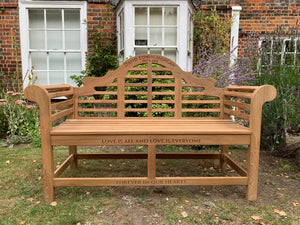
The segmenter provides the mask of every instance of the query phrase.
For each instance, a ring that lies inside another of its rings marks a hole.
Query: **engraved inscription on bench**
[[[138,180],[134,179],[136,180],[116,180],[116,185],[125,185],[123,186],[130,185],[150,185],[148,186],[155,185],[184,185],[186,184],[186,180],[182,179],[171,179],[147,180]]]
[[[112,144],[120,145],[125,144],[135,144],[140,145],[157,144],[161,144],[161,145],[170,143],[179,144],[185,144],[189,145],[196,144],[200,144],[201,141],[200,138],[149,138],[133,139],[127,138],[129,139],[121,139],[115,138],[107,139],[109,138],[105,139],[101,139],[101,144],[105,145]]]

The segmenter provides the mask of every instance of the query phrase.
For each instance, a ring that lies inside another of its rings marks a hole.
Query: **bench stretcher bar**
[[[72,153],[60,166],[54,173],[54,186],[58,187],[59,186],[128,186],[132,185],[143,186],[168,185],[239,185],[247,185],[248,180],[247,176],[247,172],[225,153],[224,155],[225,161],[242,177],[155,177],[155,170],[150,178],[144,177],[127,177],[105,178],[59,178],[67,168],[75,157]],[[148,153],[109,153],[111,154],[103,153],[88,153],[86,154],[77,154],[77,159],[148,159]],[[221,159],[221,154],[219,153],[156,153],[156,159]]]
[[[211,185],[209,186],[216,185],[247,185],[248,181],[248,177],[157,177],[154,179],[149,179],[146,177],[116,177],[114,178],[54,178],[53,182],[55,187],[66,186],[70,187],[71,186],[159,186],[163,185],[165,186],[176,185],[180,186],[189,185]]]

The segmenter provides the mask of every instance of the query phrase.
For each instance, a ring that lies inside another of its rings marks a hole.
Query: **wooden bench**
[[[25,94],[28,99],[39,103],[40,113],[44,195],[45,201],[50,202],[55,200],[55,188],[62,186],[131,186],[180,185],[247,185],[246,195],[248,200],[257,200],[257,194],[261,122],[262,106],[265,102],[273,100],[277,94],[274,86],[229,86],[225,88],[216,88],[214,79],[197,78],[189,72],[184,72],[172,61],[164,57],[156,55],[141,55],[129,59],[120,66],[117,70],[109,72],[102,78],[88,77],[83,79],[84,86],[77,88],[65,84],[49,86],[30,85],[26,88]],[[77,161],[83,159],[147,159],[148,172],[146,177],[125,177],[73,178],[61,176],[65,169],[78,167]],[[237,172],[238,176],[198,177],[156,177],[156,159],[216,159],[220,161],[220,168],[224,169],[225,165],[229,165]],[[79,145],[106,145],[140,145],[147,146],[147,153],[76,153]],[[176,153],[156,152],[156,145],[220,145],[220,153]],[[241,168],[228,154],[228,145],[248,145],[247,169]],[[53,146],[69,146],[69,156],[66,160],[58,169],[54,170]],[[59,97],[64,97],[60,102],[50,100]],[[59,120],[63,122],[53,127],[53,123]],[[67,118],[64,122],[62,118]]]

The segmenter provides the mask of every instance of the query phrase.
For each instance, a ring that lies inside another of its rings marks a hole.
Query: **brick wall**
[[[102,32],[103,36],[103,41],[108,42],[114,39],[116,35],[116,17],[114,9],[111,5],[106,3],[108,1],[106,0],[89,0],[87,12],[88,28],[88,34],[89,38],[88,43],[88,48],[91,49],[92,42],[91,41],[91,34],[96,31],[101,32]]]
[[[21,56],[20,49],[19,26],[19,17],[17,0],[4,0],[4,2],[0,4],[0,74],[2,75],[0,78],[0,84],[4,85],[5,88],[11,85],[12,79],[16,75],[17,61],[19,62],[19,70],[21,73]]]
[[[266,33],[274,31],[278,25],[281,25],[287,28],[287,27],[296,25],[300,12],[300,0],[240,0],[239,3],[243,9],[241,13],[240,22],[240,26],[243,32],[255,31],[261,33]]]
[[[299,18],[300,12],[300,0],[227,0],[223,1],[219,0],[210,0],[208,1],[200,1],[200,8],[208,9],[215,8],[222,13],[225,10],[230,8],[230,6],[238,5],[242,7],[242,10],[240,16],[240,27],[242,30],[242,34],[247,32],[254,31],[260,33],[268,33],[274,31],[279,24],[286,28],[290,26],[295,26]]]

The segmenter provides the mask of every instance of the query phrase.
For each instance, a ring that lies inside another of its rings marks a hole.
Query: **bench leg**
[[[54,168],[53,151],[53,147],[49,145],[45,145],[47,146],[42,146],[42,154],[43,178],[44,196],[44,200],[47,202],[53,202],[55,199],[55,190],[53,182],[54,174]]]
[[[69,146],[69,155],[72,155],[72,153],[74,157],[71,163],[70,164],[70,168],[73,169],[77,168],[78,166],[77,151],[77,146]]]
[[[221,147],[221,151],[220,164],[220,168],[222,172],[225,172],[226,168],[226,164],[227,165],[225,161],[225,156],[223,155],[228,154],[229,148],[229,146],[227,145],[222,145]]]
[[[156,177],[156,145],[148,145],[148,179],[155,179]]]
[[[248,165],[247,169],[248,175],[248,183],[246,196],[249,201],[255,201],[257,198],[258,177],[259,169],[259,148],[260,150],[259,142],[257,143],[256,141],[256,144],[254,138],[252,138],[250,146],[248,148]]]

